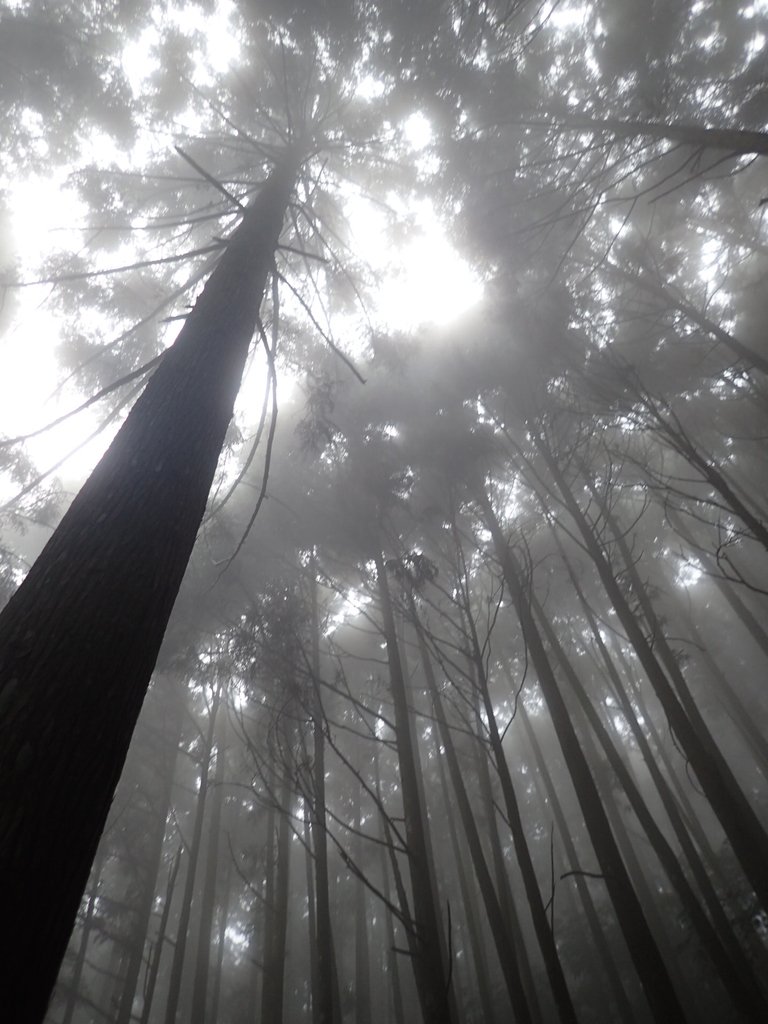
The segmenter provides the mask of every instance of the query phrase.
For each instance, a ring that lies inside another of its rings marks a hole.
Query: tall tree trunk
[[[377,551],[375,558],[378,588],[387,653],[391,688],[395,712],[396,737],[412,892],[414,927],[412,961],[424,1024],[449,1024],[453,1019],[448,990],[448,977],[442,957],[441,925],[435,898],[435,884],[430,868],[426,835],[426,811],[421,802],[418,781],[418,755],[413,743],[406,687],[396,636],[394,615],[386,577],[383,555]]]
[[[560,553],[588,623],[615,695],[640,752],[688,865],[701,893],[714,926],[714,939],[727,948],[730,959],[741,976],[734,979],[733,993],[736,1004],[744,1001],[747,1012],[761,1006],[748,965],[700,855],[697,850],[669,785],[663,775],[648,741],[639,723],[623,682],[602,638],[594,613],[584,594],[576,574],[561,547]],[[764,1005],[758,1015],[768,1014],[768,1006]],[[754,1007],[749,1011],[749,1000],[754,998]],[[671,867],[675,872],[677,860],[672,856],[676,863]]]
[[[510,550],[487,495],[482,487],[477,490],[477,499],[483,511],[485,522],[492,536],[495,552],[516,607],[526,641],[580,804],[594,849],[638,975],[655,1018],[658,1024],[686,1021],[686,1017],[629,878],[611,830],[593,778],[556,680],[535,621],[520,569]]]
[[[174,953],[170,975],[165,1017],[165,1024],[176,1024],[183,972],[185,967],[187,943],[189,935],[192,906],[194,896],[198,862],[200,856],[209,782],[209,771],[221,694],[221,684],[217,684],[209,710],[209,720],[200,769],[199,785],[196,803],[193,832],[189,845],[189,853],[186,878],[174,949]]]
[[[226,943],[226,933],[227,929],[231,896],[232,876],[232,857],[228,856],[222,888],[223,896],[219,908],[219,920],[217,932],[217,949],[215,967],[211,988],[210,1005],[211,1020],[215,1022],[220,1019],[219,1008],[223,965]]]
[[[312,840],[311,819],[314,812],[311,808],[309,799],[305,798],[303,823],[305,856],[305,864],[308,910],[308,936],[310,971],[309,988],[310,988],[313,1024],[319,1024],[320,1002],[319,995],[318,960],[316,918],[315,879],[315,861]]]
[[[547,915],[527,839],[512,778],[503,745],[490,692],[484,659],[474,619],[469,608],[465,608],[469,635],[469,644],[474,663],[475,675],[486,717],[491,748],[501,787],[507,819],[511,832],[516,856],[533,925],[558,1013],[562,1022],[576,1022],[577,1018],[560,959],[555,940]]]
[[[296,158],[292,155],[273,171],[244,217],[179,334],[109,448],[81,490],[28,575],[0,617],[0,872],[4,926],[0,952],[4,1014],[9,1024],[33,1024],[44,1015],[162,638],[193,546],[230,419],[296,171]],[[24,981],[29,963],[35,963],[35,985]]]
[[[656,657],[637,618],[630,607],[602,548],[553,455],[543,438],[536,436],[534,440],[581,535],[619,619],[668,718],[669,722],[729,840],[762,906],[768,906],[768,837],[737,783],[701,717],[679,669],[672,667],[675,681],[674,688]],[[625,568],[631,573],[631,557]],[[640,594],[644,594],[644,587],[640,583]],[[674,665],[673,658],[667,669]],[[681,703],[685,699],[685,710]]]
[[[465,854],[461,846],[452,808],[448,796],[449,790],[443,760],[438,751],[437,755],[440,772],[441,789],[445,796],[445,812],[458,880],[462,908],[466,921],[475,969],[475,986],[484,1024],[495,1024],[497,1018],[491,998],[491,985],[476,895],[477,890],[472,888],[465,865]]]
[[[312,640],[312,683],[313,761],[312,782],[313,786],[312,829],[315,875],[315,914],[316,938],[314,955],[317,961],[316,988],[313,992],[313,1005],[316,1009],[316,1024],[332,1024],[339,1018],[335,1000],[334,967],[335,963],[329,889],[325,780],[325,718],[320,687],[320,628],[317,589],[317,566],[314,553],[310,561],[310,593]]]
[[[768,658],[768,634],[752,612],[736,594],[733,585],[724,578],[716,561],[691,534],[683,525],[681,517],[665,506],[665,514],[670,525],[694,552],[696,558],[705,570],[709,579],[736,615],[764,655]]]
[[[693,146],[697,149],[717,149],[740,155],[768,155],[768,133],[748,129],[722,128],[711,128],[701,125],[679,123],[675,121],[661,122],[643,120],[603,119],[569,114],[564,117],[555,117],[551,127],[571,129],[581,132],[592,130],[611,134],[619,138],[645,136],[656,139],[670,140]]]
[[[167,884],[162,912],[154,947],[151,954],[143,996],[143,1006],[139,1024],[147,1024],[150,1017],[163,949],[165,944],[173,896],[183,851],[183,846],[179,846],[172,863]]]
[[[407,595],[411,619],[417,636],[423,671],[432,702],[440,736],[468,847],[505,982],[517,1024],[530,1024],[532,1017],[523,986],[514,942],[507,926],[485,857],[481,841],[450,730],[425,641],[423,630],[413,596],[409,591]]]
[[[499,837],[498,818],[490,772],[489,752],[483,734],[484,730],[479,703],[479,687],[475,672],[474,681],[473,709],[477,731],[473,760],[487,822],[486,839],[490,847],[493,862],[496,888],[501,906],[518,955],[522,984],[534,1024],[541,1024],[542,1014],[529,956],[528,945],[524,937],[510,882],[507,866]],[[470,659],[470,672],[475,670],[474,660]]]
[[[522,700],[518,705],[517,714],[520,718],[539,774],[542,780],[549,804],[563,844],[568,862],[580,897],[587,923],[602,965],[605,971],[616,1007],[617,1019],[627,1024],[635,1024],[635,1015],[615,962],[614,956],[601,924],[588,884],[583,875],[575,847],[556,788]]]
[[[710,652],[700,630],[687,610],[679,602],[678,612],[698,649],[697,653],[706,666],[714,686],[714,691],[717,699],[738,730],[743,741],[750,749],[756,766],[768,781],[768,742],[760,725],[760,716],[752,717],[718,663]]]
[[[768,374],[768,360],[725,330],[718,324],[665,285],[652,268],[643,268],[643,273],[633,273],[615,263],[607,262],[606,265],[614,275],[621,279],[633,284],[684,314],[692,322],[705,332],[710,334],[728,349],[749,368],[759,369],[763,374]]]
[[[267,895],[266,922],[264,945],[264,966],[260,1024],[282,1024],[283,1014],[286,945],[287,931],[290,864],[290,842],[291,838],[290,809],[291,788],[289,780],[284,778],[281,788],[276,837],[270,836],[270,843],[274,845],[273,885]]]
[[[725,949],[730,930],[724,915],[718,915],[718,923],[727,929],[722,936],[701,908],[696,895],[683,871],[677,856],[651,814],[629,770],[621,758],[597,712],[587,695],[579,677],[573,668],[538,600],[531,594],[531,604],[548,644],[560,665],[564,675],[608,762],[623,789],[628,801],[647,837],[652,849],[673,887],[698,936],[732,1001],[755,1024],[768,1016],[768,1007],[756,983],[747,970],[745,958],[739,949],[732,944]],[[688,843],[685,848],[691,853],[692,846]]]
[[[211,798],[211,811],[209,820],[204,874],[200,904],[200,915],[198,929],[198,937],[189,1024],[205,1024],[216,1019],[208,1011],[208,986],[210,971],[210,956],[213,937],[222,813],[224,798],[224,778],[226,735],[226,714],[218,716],[216,748],[216,759]]]
[[[361,881],[357,880],[355,899],[355,1024],[371,1024],[372,1018],[368,925],[366,907],[366,888]],[[362,864],[363,850],[363,839],[361,833],[362,823],[360,795],[361,788],[359,784],[355,788],[355,859],[358,864]]]
[[[394,916],[391,907],[391,893],[389,881],[388,852],[391,856],[392,863],[396,864],[396,856],[391,849],[391,837],[386,818],[381,816],[380,853],[381,889],[385,900],[384,913],[384,921],[386,941],[385,954],[385,990],[391,997],[392,1018],[395,1024],[405,1024],[405,1017],[396,943]],[[375,790],[378,803],[381,804],[381,790],[379,752],[377,744],[374,762],[375,780]],[[401,909],[407,913],[406,905],[401,900]],[[398,885],[398,897],[400,894],[400,886]]]
[[[86,908],[73,970],[62,1019],[62,1024],[71,1024],[78,1000],[90,937],[93,929],[93,920],[105,854],[105,849],[102,843],[95,859],[92,872],[92,890],[88,896]]]
[[[115,1024],[130,1024],[147,940],[162,858],[168,814],[170,808],[182,722],[182,701],[175,692],[178,680],[173,677],[155,685],[168,686],[167,703],[168,725],[161,732],[160,741],[165,747],[161,752],[161,764],[156,766],[162,777],[162,787],[158,804],[154,809],[144,882],[136,910],[131,950],[123,986],[120,1004]]]

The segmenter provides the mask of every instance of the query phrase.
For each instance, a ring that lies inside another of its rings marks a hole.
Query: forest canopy
[[[415,5],[357,0],[180,0],[174,3],[19,0],[0,5],[0,430],[0,853],[5,921],[0,970],[12,1024],[246,1024],[378,1024],[759,1022],[768,1019],[768,625],[767,393],[768,7],[766,0],[433,0]]]

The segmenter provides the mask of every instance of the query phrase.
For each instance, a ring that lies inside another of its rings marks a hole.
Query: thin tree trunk
[[[180,912],[173,958],[170,974],[165,1017],[165,1024],[176,1024],[183,972],[185,966],[187,942],[189,936],[192,905],[194,896],[198,862],[201,850],[203,829],[209,784],[209,771],[221,694],[221,683],[214,691],[209,711],[209,721],[200,768],[199,785],[196,803],[193,831],[189,846],[189,853],[183,898]]]
[[[679,515],[671,513],[670,508],[665,508],[666,518],[672,527],[693,551],[703,567],[712,583],[736,615],[764,655],[768,658],[768,634],[760,624],[757,619],[735,592],[732,584],[723,578],[716,562],[691,535],[683,526]]]
[[[466,609],[466,621],[469,631],[472,656],[474,661],[475,675],[486,716],[491,748],[502,791],[506,813],[512,836],[515,852],[534,929],[544,962],[547,975],[559,1016],[563,1024],[578,1021],[566,981],[553,933],[548,919],[522,821],[519,806],[497,723],[495,710],[491,699],[485,665],[477,632],[470,610]]]
[[[75,499],[23,583],[0,616],[0,868],[4,926],[0,949],[4,1014],[9,1024],[31,1024],[43,1018],[157,655],[195,539],[232,412],[295,175],[296,157],[289,157],[273,172],[248,210],[173,345],[165,354],[112,444]],[[35,962],[35,985],[26,982],[28,964]]]
[[[633,273],[614,263],[605,264],[613,274],[621,279],[633,284],[679,311],[703,331],[711,335],[728,349],[749,368],[759,369],[763,374],[768,374],[768,360],[726,331],[719,325],[666,286],[651,269],[639,274]]]
[[[312,707],[314,753],[312,778],[313,790],[313,818],[312,825],[315,873],[315,921],[316,931],[315,956],[317,961],[316,988],[313,992],[313,1004],[317,1012],[317,1024],[333,1024],[338,1018],[337,1001],[334,997],[336,986],[334,982],[334,951],[329,890],[325,780],[325,719],[320,687],[320,628],[317,591],[317,564],[313,553],[310,563],[310,598],[312,622]]]
[[[446,794],[445,809],[450,839],[455,861],[462,907],[466,920],[475,968],[475,986],[482,1014],[484,1024],[495,1024],[496,1016],[491,999],[491,987],[481,927],[478,919],[476,893],[470,885],[453,813],[447,796],[448,788],[443,760],[438,754],[442,793]]]
[[[588,884],[581,871],[581,867],[558,794],[522,700],[518,705],[517,714],[520,718],[530,746],[538,773],[542,780],[549,804],[563,844],[567,860],[573,875],[590,932],[608,980],[611,993],[615,1002],[619,1020],[629,1024],[633,1024],[636,1018],[615,962],[614,956],[602,927]]]
[[[283,1013],[290,863],[290,784],[286,777],[281,788],[274,867],[274,879],[271,903],[268,907],[267,922],[264,947],[264,964],[261,1013],[261,1024],[282,1024]]]
[[[356,886],[355,910],[355,1024],[371,1024],[372,1016],[369,954],[368,925],[366,909],[366,888],[359,879]],[[355,787],[355,858],[358,864],[362,864],[363,844],[361,833],[360,785]]]
[[[731,944],[726,950],[724,943],[731,931],[725,916],[718,913],[718,923],[726,928],[725,935],[721,935],[703,911],[674,851],[656,823],[627,767],[622,760],[564,651],[538,600],[532,594],[531,604],[548,644],[554,653],[568,682],[570,692],[574,694],[608,763],[612,769],[650,843],[652,849],[673,887],[699,938],[733,1003],[756,1024],[768,1017],[768,1006],[754,980],[750,975],[741,951]],[[691,845],[687,843],[686,848],[689,853],[693,853]]]
[[[390,907],[391,897],[387,859],[388,847],[394,863],[395,854],[391,849],[391,839],[386,819],[382,818],[382,828],[380,850],[381,883],[382,893],[386,902],[384,907],[385,931],[387,944],[385,953],[386,963],[386,989],[391,996],[394,1024],[405,1024],[405,1018],[401,983],[396,949],[394,916]],[[374,762],[375,778],[375,788],[377,799],[381,804],[381,792],[379,754],[377,749]],[[401,901],[401,910],[407,914],[407,906]],[[398,897],[401,889],[398,885]]]
[[[744,1003],[748,1013],[750,1001],[764,1013],[768,1017],[768,1008],[764,996],[755,991],[756,980],[752,976],[743,953],[734,935],[732,927],[684,821],[670,788],[659,767],[645,735],[638,721],[627,692],[602,638],[592,609],[585,597],[577,576],[561,548],[562,558],[591,630],[616,697],[657,791],[674,833],[701,893],[714,926],[715,939],[723,944],[738,974],[738,980],[734,978],[733,997],[736,1004]]]
[[[667,716],[671,727],[687,757],[740,862],[762,905],[768,907],[768,838],[705,725],[678,669],[673,668],[676,685],[674,689],[658,661],[637,618],[629,606],[611,567],[589,523],[584,516],[552,453],[540,437],[535,437],[535,441],[595,564],[602,582],[620,621]],[[626,566],[628,572],[632,572],[630,559]],[[640,582],[640,596],[645,594],[644,588]],[[661,631],[655,632],[659,644]],[[685,699],[685,711],[679,699]]]
[[[448,1024],[453,1020],[448,989],[448,977],[442,958],[441,924],[434,896],[435,886],[431,871],[425,832],[427,828],[426,811],[421,802],[419,789],[417,752],[413,744],[406,686],[396,636],[394,616],[386,576],[383,555],[378,551],[375,556],[377,579],[395,714],[396,734],[408,853],[408,861],[412,886],[414,933],[412,937],[412,961],[424,1024]]]
[[[308,937],[310,968],[310,989],[313,1024],[319,1024],[320,1002],[318,991],[319,986],[315,886],[315,869],[311,825],[311,818],[314,812],[310,808],[309,799],[305,799],[304,810],[304,829],[305,863],[308,909]]]
[[[153,1004],[159,969],[166,938],[172,901],[179,869],[182,857],[183,848],[180,844],[170,869],[163,907],[154,949],[151,955],[143,997],[143,1006],[139,1024],[148,1024]]]
[[[96,902],[105,855],[105,848],[101,845],[92,869],[93,887],[88,897],[86,909],[73,971],[61,1024],[71,1024],[78,999],[82,980],[83,969],[86,961],[86,955],[93,925],[93,920]]]
[[[216,961],[210,1000],[211,1012],[211,1021],[216,1022],[220,1019],[219,1004],[221,988],[222,972],[226,942],[226,935],[231,897],[232,871],[232,859],[230,855],[227,859],[222,888],[223,895],[219,908],[219,921],[217,939],[217,950]]]
[[[162,858],[168,815],[171,803],[182,723],[182,702],[173,691],[178,682],[174,677],[155,685],[169,685],[171,691],[168,695],[169,703],[170,727],[161,733],[160,742],[166,745],[162,753],[164,762],[158,766],[162,779],[162,787],[159,804],[155,809],[150,839],[146,876],[136,911],[130,956],[115,1024],[130,1024],[142,965],[144,961],[144,949],[148,935],[158,878],[162,863]]]
[[[713,682],[715,695],[739,732],[743,741],[751,751],[756,766],[768,781],[768,742],[758,723],[750,714],[721,668],[710,652],[699,629],[691,616],[681,608],[677,609],[687,629],[698,648],[698,653],[704,663]]]
[[[439,732],[471,859],[496,948],[507,991],[517,1024],[530,1024],[532,1017],[524,991],[514,943],[507,927],[486,861],[480,837],[447,720],[424,637],[423,630],[412,594],[408,592],[410,616],[417,636],[423,671],[432,701]]]
[[[713,149],[722,150],[738,155],[768,155],[768,133],[746,129],[722,128],[711,128],[693,124],[683,124],[676,122],[658,122],[642,120],[601,119],[569,114],[564,117],[556,117],[551,124],[555,128],[562,127],[580,132],[592,130],[610,133],[617,137],[646,137],[669,140],[693,146],[698,149]]]
[[[534,1024],[541,1024],[542,1014],[530,961],[529,953],[520,922],[499,837],[498,818],[489,768],[489,753],[482,737],[483,725],[478,704],[475,699],[474,710],[478,734],[475,744],[474,759],[482,799],[488,824],[487,840],[490,845],[499,900],[518,956],[522,984]],[[479,693],[479,686],[475,674],[475,698]],[[470,669],[476,668],[473,660]]]
[[[561,694],[535,622],[527,593],[521,581],[521,575],[485,491],[480,487],[477,497],[493,540],[494,548],[516,607],[528,648],[585,818],[585,822],[623,933],[655,1019],[661,1024],[686,1021],[685,1016],[628,875],[611,830],[593,778]]]
[[[200,914],[198,926],[198,940],[189,1024],[206,1024],[214,1019],[207,1011],[211,948],[213,936],[222,813],[224,798],[224,778],[226,735],[226,715],[221,715],[217,724],[216,759],[212,789],[204,876],[200,901]]]

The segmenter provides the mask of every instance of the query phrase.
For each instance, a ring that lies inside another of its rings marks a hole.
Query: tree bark
[[[199,857],[201,853],[203,829],[209,784],[209,771],[221,694],[221,684],[217,685],[209,711],[209,720],[200,769],[199,785],[195,809],[193,832],[189,845],[187,872],[174,949],[174,953],[170,975],[165,1017],[166,1024],[176,1024],[183,972],[185,967],[187,942],[189,936],[191,915]]]
[[[522,700],[518,705],[517,714],[520,718],[539,774],[558,829],[575,885],[578,891],[593,941],[608,980],[615,1007],[616,1019],[628,1024],[635,1024],[635,1016],[614,958],[614,952],[611,948],[602,926],[587,882],[581,870],[576,848],[568,826],[556,788]]]
[[[317,593],[317,564],[313,554],[310,564],[310,598],[312,622],[312,701],[313,757],[312,784],[312,830],[315,876],[315,916],[316,938],[314,954],[316,961],[316,988],[313,992],[313,1007],[316,1012],[317,1024],[333,1024],[338,1017],[334,995],[334,952],[329,889],[328,856],[325,781],[325,718],[320,687],[320,626]]]
[[[453,1020],[448,991],[448,977],[442,958],[441,925],[434,896],[435,888],[430,866],[426,834],[426,812],[421,802],[417,774],[417,752],[413,744],[405,681],[396,636],[392,604],[387,583],[383,555],[378,551],[375,556],[377,579],[395,714],[396,736],[408,853],[408,861],[412,886],[414,929],[412,948],[412,961],[424,1024],[449,1024]]]
[[[695,893],[683,871],[679,859],[654,819],[629,770],[620,756],[598,714],[586,693],[579,677],[573,668],[538,600],[531,595],[531,605],[550,648],[553,652],[574,695],[607,761],[623,789],[628,801],[647,837],[651,847],[674,889],[703,948],[707,953],[733,1003],[751,1021],[758,1022],[768,1017],[768,1007],[755,981],[749,974],[743,954],[731,944],[725,948],[731,930],[723,913],[717,918],[720,928],[725,927],[725,934],[715,927],[699,904]],[[684,849],[690,853],[692,847],[687,843]],[[706,878],[703,872],[701,876],[706,885]]]
[[[677,996],[619,852],[587,761],[576,734],[542,641],[522,579],[522,574],[511,552],[485,491],[479,487],[477,497],[493,540],[494,549],[516,607],[531,658],[571,776],[595,852],[636,969],[655,1019],[660,1024],[686,1021],[686,1016]]]
[[[513,939],[508,929],[484,854],[479,833],[446,717],[441,696],[434,675],[421,624],[412,594],[407,592],[411,620],[416,633],[423,669],[433,706],[439,733],[450,775],[467,844],[508,993],[517,1024],[531,1024],[532,1016],[525,994]]]
[[[158,933],[150,960],[145,987],[140,1024],[147,1024],[152,1007],[162,954],[165,943],[173,896],[183,851],[183,846],[179,846],[174,858],[170,869],[161,918],[158,929]]]
[[[762,906],[768,906],[768,837],[737,783],[705,724],[673,659],[665,666],[672,669],[675,686],[670,682],[649,643],[638,619],[630,608],[602,547],[577,502],[570,487],[547,444],[541,437],[534,435],[534,440],[581,535],[619,619],[668,718],[669,722],[729,840]],[[646,597],[644,588],[635,575],[631,560],[625,564],[634,586],[639,585],[638,598]],[[654,631],[656,644],[661,651],[662,635],[658,629]]]
[[[160,645],[195,539],[230,419],[296,171],[296,157],[291,155],[271,174],[242,220],[176,340],[167,352],[112,444],[79,493],[23,583],[0,617],[0,726],[4,735],[0,760],[0,868],[4,930],[0,951],[4,1013],[9,1024],[30,1024],[43,1018]],[[25,982],[28,964],[35,963],[35,985]]]
[[[372,1018],[368,921],[366,906],[366,888],[361,881],[357,879],[355,898],[355,1024],[371,1024]],[[356,785],[355,790],[355,858],[358,864],[362,864],[363,854],[363,839],[361,833],[362,824],[361,807],[361,785]]]
[[[210,959],[214,928],[222,813],[224,800],[224,777],[226,738],[226,715],[220,715],[217,722],[216,759],[213,782],[212,803],[208,831],[199,925],[192,999],[188,1024],[205,1024],[216,1019],[208,1010],[208,986],[210,971]]]
[[[485,711],[491,748],[502,791],[506,813],[512,836],[515,853],[534,929],[559,1017],[563,1024],[576,1024],[577,1016],[568,987],[554,936],[548,920],[531,853],[526,837],[519,806],[490,694],[486,669],[474,619],[468,613],[467,620],[476,679]]]
[[[276,836],[270,836],[269,841],[273,848],[274,863],[273,868],[273,883],[267,895],[265,938],[264,943],[264,965],[261,1010],[261,1024],[282,1024],[283,1014],[285,967],[290,867],[290,842],[291,836],[290,811],[291,795],[290,782],[286,777],[281,787]]]
[[[165,748],[160,751],[160,764],[155,767],[161,773],[162,787],[159,800],[154,812],[149,838],[149,848],[142,890],[137,903],[132,945],[115,1024],[130,1024],[141,968],[144,961],[144,949],[147,940],[158,879],[161,866],[168,814],[171,802],[181,729],[182,703],[175,691],[177,680],[173,678],[159,683],[171,691],[165,695],[168,705],[166,713],[170,721],[169,726],[162,730],[159,740]]]

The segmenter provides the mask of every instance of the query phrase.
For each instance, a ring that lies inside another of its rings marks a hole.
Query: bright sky
[[[392,329],[410,329],[426,323],[445,323],[479,300],[482,286],[451,245],[433,205],[424,199],[410,206],[396,197],[389,197],[398,215],[415,226],[406,242],[395,249],[388,238],[386,219],[371,202],[352,195],[346,207],[357,255],[370,264],[380,278],[374,319]],[[3,372],[0,376],[0,435],[12,436],[38,428],[80,403],[83,398],[71,390],[54,396],[59,379],[55,353],[60,327],[49,307],[50,285],[18,290],[16,315],[0,339]],[[40,176],[9,184],[9,201],[13,214],[12,226],[23,279],[32,279],[42,260],[54,250],[76,253],[84,243],[78,227],[87,223],[87,212],[65,185],[70,168],[59,168]],[[181,19],[180,9],[170,5],[156,10],[156,18],[169,19],[187,31],[199,30],[206,50],[193,54],[197,87],[207,85],[236,58],[239,47],[228,20],[234,6],[231,0],[223,0],[213,21],[196,12],[194,25]],[[48,469],[94,430],[98,416],[88,411],[30,442],[28,450],[40,470]],[[136,93],[155,66],[148,57],[158,30],[153,25],[125,46],[123,66]],[[428,161],[432,131],[426,116],[416,112],[400,127],[415,164]],[[72,455],[57,474],[71,481],[88,474],[110,437],[107,433]],[[246,380],[241,405],[260,406],[252,398],[261,387]],[[142,141],[131,159],[139,161],[148,155]],[[114,335],[109,323],[103,325],[105,343]],[[111,265],[130,261],[123,252],[118,260],[112,252]],[[9,493],[0,478],[0,495]]]

